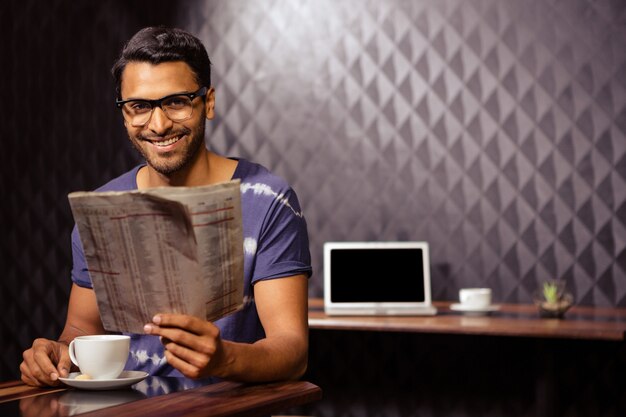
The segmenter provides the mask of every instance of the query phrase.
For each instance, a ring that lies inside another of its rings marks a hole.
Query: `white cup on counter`
[[[492,290],[489,288],[464,288],[459,290],[459,300],[462,306],[468,308],[478,309],[482,308],[486,308],[490,306],[492,302]]]

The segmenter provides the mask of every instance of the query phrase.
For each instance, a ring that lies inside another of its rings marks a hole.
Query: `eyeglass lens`
[[[164,112],[169,119],[173,121],[183,121],[189,119],[192,115],[193,109],[192,100],[188,97],[184,95],[178,95],[165,98],[160,103],[156,103]],[[150,102],[142,100],[134,100],[124,103],[122,108],[125,119],[133,126],[144,126],[150,119],[154,109]]]

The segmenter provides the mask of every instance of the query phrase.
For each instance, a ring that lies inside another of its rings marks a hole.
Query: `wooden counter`
[[[564,319],[552,319],[540,318],[537,309],[534,305],[524,305],[502,304],[498,311],[483,316],[467,315],[450,310],[451,302],[434,302],[438,310],[437,316],[396,316],[392,317],[378,316],[327,316],[323,310],[323,299],[309,299],[309,327],[314,329],[358,330],[393,332],[434,333],[548,338],[624,341],[626,332],[626,309],[581,307],[574,306],[566,313]]]
[[[82,414],[84,410],[88,410],[90,417],[110,416],[121,417],[149,416],[153,417],[166,416],[170,417],[195,416],[265,416],[307,403],[319,400],[322,396],[320,387],[305,381],[295,381],[266,384],[243,384],[231,382],[222,382],[182,391],[145,398],[132,389],[112,391],[85,391],[65,388],[36,388],[27,386],[19,381],[0,383],[0,415],[8,417],[57,417]],[[63,398],[73,394],[73,404],[68,408],[63,407]],[[119,396],[118,405],[109,406],[116,403],[115,395]],[[102,408],[93,410],[100,404],[105,404]]]

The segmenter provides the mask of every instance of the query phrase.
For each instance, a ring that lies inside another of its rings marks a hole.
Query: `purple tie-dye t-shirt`
[[[244,309],[215,322],[221,330],[221,335],[224,340],[251,343],[264,337],[264,332],[256,311],[252,287],[257,281],[301,274],[311,276],[311,265],[306,224],[295,193],[284,180],[270,172],[262,166],[240,159],[232,179],[240,179],[244,243]],[[152,375],[173,376],[182,376],[179,372],[166,363],[163,352],[163,348],[157,336],[131,334],[131,354],[125,369],[146,371]],[[73,265],[72,272],[72,281],[82,287],[92,288],[79,236],[75,226],[72,236]],[[133,169],[99,188],[98,191],[117,191],[137,189],[136,175],[141,165]]]

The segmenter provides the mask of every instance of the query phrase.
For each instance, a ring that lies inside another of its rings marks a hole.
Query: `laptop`
[[[384,316],[403,315],[434,315],[438,311],[432,304],[431,295],[428,242],[326,242],[324,246],[324,310],[327,315],[380,315]]]

